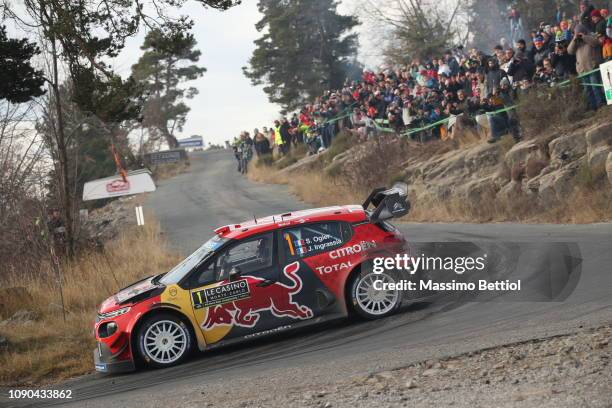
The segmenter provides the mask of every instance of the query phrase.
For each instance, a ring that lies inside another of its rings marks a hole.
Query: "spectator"
[[[606,36],[600,36],[599,39],[602,45],[602,54],[604,61],[608,61],[612,60],[612,37]]]
[[[516,140],[520,138],[518,119],[514,110],[493,113],[502,107],[509,108],[516,104],[516,96],[528,92],[534,82],[549,85],[579,73],[584,75],[583,81],[590,107],[594,109],[604,103],[601,88],[593,85],[599,84],[599,74],[590,72],[604,59],[612,59],[612,19],[606,20],[607,10],[596,10],[583,0],[580,7],[580,14],[569,19],[558,6],[554,26],[543,22],[531,34],[533,44],[528,51],[526,42],[515,32],[512,36],[516,49],[512,49],[504,38],[493,49],[493,56],[488,56],[475,49],[466,50],[461,46],[445,52],[441,58],[436,57],[426,60],[415,60],[404,66],[384,66],[379,71],[364,70],[360,81],[345,81],[340,89],[326,91],[291,117],[291,121],[284,120],[275,122],[268,145],[277,145],[280,154],[286,154],[291,143],[305,143],[310,153],[314,154],[330,146],[338,129],[349,129],[360,137],[355,139],[362,141],[375,136],[377,127],[385,126],[400,132],[406,129],[417,129],[440,120],[450,115],[457,115],[448,126],[455,136],[457,129],[482,125],[491,129],[493,142],[508,131]],[[411,137],[421,140],[445,136],[446,129],[436,127],[411,133]],[[510,19],[521,17],[515,8]],[[264,141],[255,131],[256,144]]]
[[[567,49],[564,42],[560,42],[556,44],[554,53],[551,56],[551,63],[555,71],[557,78],[561,79],[565,79],[572,75],[576,75],[576,60],[575,56],[567,53]]]
[[[281,120],[280,131],[280,133],[282,141],[282,149],[284,149],[283,154],[287,154],[289,152],[292,141],[292,136],[290,132],[289,131],[290,127],[287,118],[283,117]]]
[[[493,89],[498,88],[502,78],[503,78],[507,75],[505,71],[500,68],[496,59],[490,58],[488,62],[486,77],[486,94],[492,93]]]
[[[590,16],[591,16],[592,27],[593,27],[592,31],[597,35],[605,36],[606,34],[606,20],[603,19],[601,15],[601,11],[597,9],[596,9],[591,12]]]
[[[259,157],[270,153],[270,144],[265,134],[261,132],[260,133],[258,129],[254,129],[254,146],[257,156]]]
[[[511,75],[513,77],[513,81],[517,83],[525,80],[529,81],[533,76],[535,70],[532,62],[527,58],[525,56],[523,52],[517,51],[515,55],[508,68],[508,75]]]
[[[602,57],[602,53],[600,43],[595,36],[589,34],[588,30],[584,25],[580,24],[575,29],[575,34],[568,47],[568,53],[576,56],[576,69],[579,74],[584,74],[582,79],[590,108],[594,110],[606,103],[601,87],[596,85],[601,84],[599,72],[590,72],[598,67]]]
[[[541,66],[544,58],[548,57],[550,52],[546,45],[544,38],[541,36],[537,36],[534,40],[534,46],[531,52],[532,56],[531,59],[536,66],[539,65]]]
[[[526,47],[526,43],[524,39],[519,39],[516,43],[516,52],[521,52],[524,54],[528,53],[527,52]]]
[[[586,0],[581,0],[579,7],[580,13],[579,19],[579,23],[583,25],[587,30],[592,32],[593,28],[591,16],[591,12],[594,11],[594,7]]]

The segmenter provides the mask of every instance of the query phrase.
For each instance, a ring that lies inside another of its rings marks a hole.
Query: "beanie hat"
[[[577,24],[574,30],[577,33],[588,34],[589,32],[589,31],[586,26],[585,26],[582,24]]]
[[[591,17],[601,17],[601,13],[599,9],[594,9],[590,14]]]

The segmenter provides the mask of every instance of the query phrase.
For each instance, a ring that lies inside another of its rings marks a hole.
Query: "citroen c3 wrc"
[[[380,188],[373,191],[363,205],[338,206],[291,212],[218,228],[214,236],[169,272],[141,280],[119,291],[101,304],[94,328],[97,344],[94,354],[96,371],[107,373],[130,371],[141,365],[158,368],[180,364],[195,350],[205,350],[355,314],[367,319],[381,318],[395,312],[402,302],[399,291],[374,289],[374,281],[392,282],[399,280],[392,271],[374,274],[370,263],[374,257],[391,256],[406,251],[406,241],[399,231],[385,220],[406,215],[411,207],[406,196],[406,185],[398,184],[389,189]]]

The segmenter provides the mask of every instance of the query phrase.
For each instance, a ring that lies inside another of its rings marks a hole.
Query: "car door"
[[[287,304],[287,293],[291,288],[278,282],[280,273],[277,244],[274,231],[239,241],[222,250],[212,259],[203,265],[192,275],[191,296],[194,315],[208,344],[243,337],[283,326],[284,317],[309,318],[308,311]]]
[[[330,252],[342,246],[350,239],[351,229],[348,224],[336,221],[325,221],[327,222],[306,223],[286,228],[280,231],[280,260],[283,270],[292,265],[298,264],[300,269],[299,275],[304,283],[300,292],[294,296],[294,300],[311,308],[313,315],[318,316],[342,313],[342,288],[344,282],[341,278],[342,272],[348,273],[353,266],[348,263],[337,263],[330,259]]]

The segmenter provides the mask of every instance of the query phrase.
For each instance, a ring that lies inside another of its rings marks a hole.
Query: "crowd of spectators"
[[[553,86],[574,76],[580,75],[590,110],[606,104],[599,71],[592,72],[603,62],[612,59],[612,20],[606,9],[597,9],[583,0],[576,15],[567,19],[564,13],[557,12],[552,22],[543,22],[526,39],[518,38],[513,44],[504,39],[487,52],[460,46],[445,52],[437,58],[413,61],[409,64],[395,67],[385,66],[376,71],[364,70],[360,81],[346,81],[342,89],[327,91],[291,117],[276,121],[272,127],[254,131],[253,137],[246,132],[241,135],[241,140],[249,140],[258,155],[267,154],[276,146],[280,154],[286,154],[292,145],[304,142],[312,154],[328,148],[339,129],[349,128],[363,140],[372,137],[382,130],[408,133],[412,138],[424,141],[434,138],[452,137],[454,130],[463,127],[488,128],[489,142],[495,142],[504,134],[509,133],[517,140],[522,137],[517,116],[513,108],[524,93],[537,84]],[[515,38],[522,27],[519,11],[512,9],[509,14],[511,38]]]

